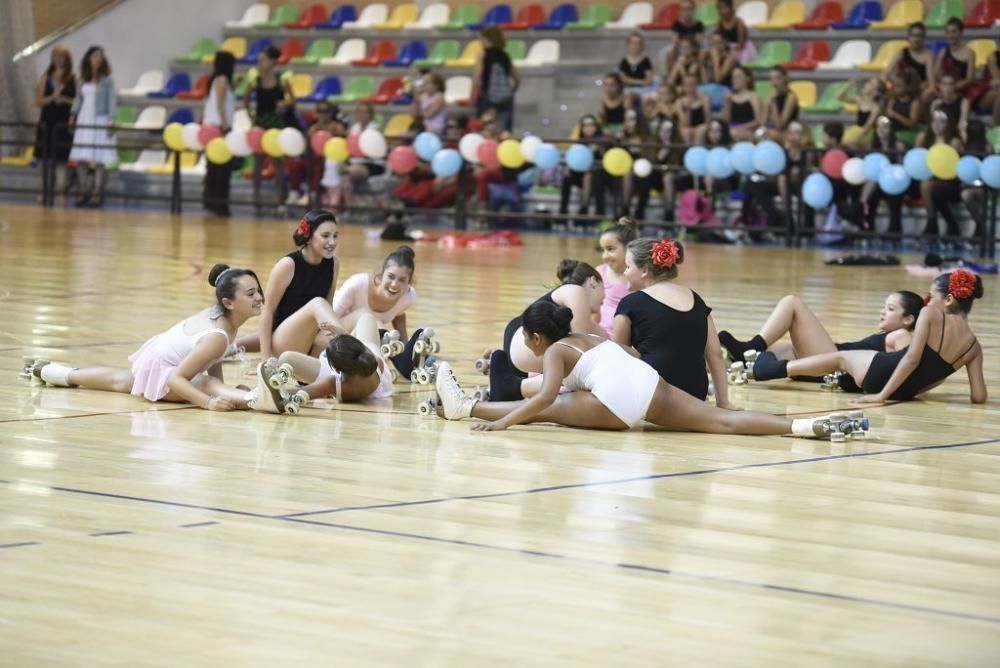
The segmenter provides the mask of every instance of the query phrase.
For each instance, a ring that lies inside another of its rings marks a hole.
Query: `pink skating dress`
[[[131,395],[141,396],[152,402],[160,400],[169,393],[168,381],[171,374],[191,352],[202,338],[210,334],[221,334],[226,340],[227,349],[231,342],[225,331],[220,328],[210,328],[191,334],[185,333],[184,329],[187,319],[176,324],[167,331],[152,337],[137,351],[128,357],[134,379]],[[198,372],[202,373],[222,359],[221,355]]]
[[[627,282],[620,283],[614,282],[610,279],[610,270],[607,264],[602,264],[597,267],[598,272],[601,276],[604,284],[605,292],[605,298],[601,305],[601,319],[600,324],[610,338],[612,334],[614,317],[620,302],[624,297],[630,293]]]

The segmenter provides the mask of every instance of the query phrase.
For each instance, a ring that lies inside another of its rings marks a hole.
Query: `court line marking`
[[[557,491],[591,488],[656,480],[695,476],[788,465],[813,463],[843,459],[860,458],[928,450],[943,449],[989,444],[1000,442],[1000,438],[995,438],[952,444],[941,444],[909,447],[869,452],[828,455],[808,458],[746,464],[668,473],[651,474],[624,478],[557,485],[494,493],[456,496],[359,506],[347,506],[321,510],[285,514],[276,517],[288,519],[355,511],[387,509],[436,504],[454,501],[478,500],[536,494]]]
[[[36,541],[26,541],[22,542],[5,544],[0,544],[0,549],[14,548],[21,547],[41,545],[41,543]]]
[[[24,423],[44,421],[51,421],[67,419],[75,419],[99,416],[107,416],[126,415],[151,411],[156,412],[169,412],[199,408],[191,403],[186,405],[170,406],[162,408],[149,408],[90,413],[43,417],[33,417],[13,418],[0,420],[0,424],[9,423]]]

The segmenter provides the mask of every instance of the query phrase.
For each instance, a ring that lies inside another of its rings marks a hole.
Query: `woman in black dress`
[[[51,160],[56,166],[56,190],[64,193],[66,186],[66,174],[65,167],[72,145],[72,134],[69,129],[69,122],[72,104],[76,94],[76,84],[70,52],[64,46],[58,45],[52,49],[50,65],[40,78],[36,86],[36,103],[41,109],[34,151],[35,158],[39,160]]]
[[[273,46],[265,49],[258,55],[256,76],[251,80],[244,98],[245,107],[256,126],[266,129],[281,129],[295,124],[294,110],[295,98],[291,88],[291,73],[281,74],[276,68],[277,62],[281,54],[280,50]],[[273,164],[278,206],[283,208],[287,195],[287,187],[285,177],[283,160],[275,157]],[[264,163],[264,156],[257,153],[254,157],[254,198],[256,207],[260,205],[260,181]]]

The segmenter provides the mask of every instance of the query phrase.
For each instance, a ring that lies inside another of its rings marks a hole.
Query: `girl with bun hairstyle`
[[[910,344],[907,348],[891,352],[878,352],[871,350],[847,350],[815,355],[795,360],[780,360],[770,351],[762,353],[747,365],[747,377],[752,380],[766,380],[797,376],[817,376],[842,371],[851,376],[865,394],[857,400],[864,403],[911,400],[935,387],[960,368],[966,367],[972,403],[985,403],[988,394],[983,375],[983,351],[967,320],[974,300],[983,297],[983,285],[980,277],[967,270],[961,269],[938,276],[932,283],[926,306],[920,311]]]
[[[209,274],[209,284],[215,288],[216,304],[181,321],[165,332],[153,337],[128,358],[131,365],[129,369],[106,367],[76,368],[39,360],[27,360],[23,375],[36,377],[51,385],[126,393],[143,397],[149,401],[188,402],[209,410],[224,411],[252,408],[283,413],[283,398],[280,392],[268,387],[264,363],[258,367],[258,389],[249,392],[226,386],[223,381],[221,361],[240,327],[250,318],[260,313],[264,298],[258,278],[252,270],[232,268],[224,264],[216,264]]]
[[[712,406],[668,384],[630,349],[592,334],[572,332],[573,311],[549,302],[539,301],[528,307],[522,316],[524,344],[543,358],[543,387],[529,400],[509,402],[483,402],[464,394],[449,364],[443,362],[436,379],[441,413],[448,420],[476,417],[487,421],[472,428],[478,431],[493,431],[531,422],[552,422],[569,426],[598,429],[622,430],[637,426],[643,419],[657,425],[713,433],[772,435],[824,436],[835,428],[830,416],[792,420],[764,413],[726,410]],[[868,428],[865,418],[838,419],[836,425],[846,431]],[[561,384],[572,391],[560,394]]]
[[[621,217],[616,224],[604,231],[599,237],[599,248],[603,263],[596,268],[602,279],[604,290],[604,297],[600,309],[600,325],[609,337],[612,336],[615,313],[620,302],[632,290],[624,274],[626,267],[626,248],[630,242],[636,239],[638,227],[635,221],[628,217]]]
[[[653,367],[664,381],[704,402],[708,393],[707,367],[713,379],[716,405],[721,408],[734,408],[729,402],[725,368],[711,311],[699,295],[688,287],[672,282],[678,275],[678,266],[684,262],[684,247],[680,242],[670,239],[639,238],[631,242],[627,248],[625,276],[633,292],[624,298],[619,305],[614,320],[613,340],[621,345],[635,347],[643,361]]]

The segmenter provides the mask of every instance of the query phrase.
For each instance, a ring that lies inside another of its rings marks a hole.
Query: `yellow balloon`
[[[616,147],[608,150],[604,155],[602,161],[603,166],[607,173],[613,176],[623,176],[631,170],[633,165],[633,158],[624,148]]]
[[[346,140],[342,137],[333,137],[324,144],[324,154],[326,158],[341,163],[346,162],[350,154]]]
[[[283,153],[279,144],[280,129],[272,128],[264,132],[261,143],[266,154],[274,158],[279,158],[283,157]]]
[[[956,149],[949,145],[945,144],[936,144],[928,151],[927,158],[927,165],[933,175],[938,178],[948,180],[957,178],[957,166],[959,159],[959,155]]]
[[[233,156],[226,143],[224,138],[220,137],[216,137],[209,142],[205,149],[205,154],[208,161],[214,164],[224,164],[229,162]]]
[[[521,148],[519,141],[514,139],[506,139],[499,144],[497,151],[497,156],[498,160],[502,166],[513,169],[521,167],[526,161]]]
[[[183,141],[182,134],[183,125],[177,122],[172,122],[165,127],[163,131],[163,138],[164,142],[169,149],[173,151],[182,151],[186,148]]]

